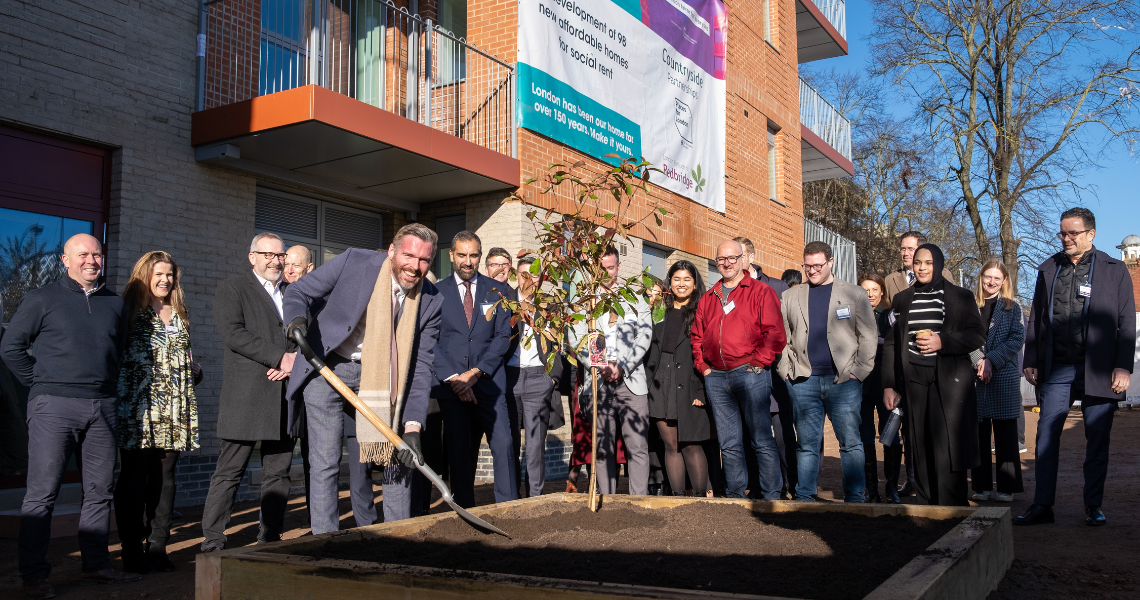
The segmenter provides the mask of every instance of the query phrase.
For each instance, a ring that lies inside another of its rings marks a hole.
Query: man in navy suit
[[[359,393],[362,348],[366,332],[366,312],[386,260],[391,263],[393,299],[396,319],[417,318],[413,346],[416,359],[409,367],[408,379],[404,387],[404,409],[390,424],[423,462],[419,433],[426,419],[429,394],[434,378],[432,367],[439,332],[442,298],[437,288],[425,278],[434,257],[437,235],[422,224],[411,224],[399,229],[387,253],[357,249],[348,250],[288,287],[282,306],[289,329],[300,329],[317,355],[355,392]],[[297,360],[294,364],[286,394],[291,403],[304,402],[311,464],[309,495],[312,533],[319,534],[339,529],[337,481],[339,477],[344,426],[355,418],[355,409],[321,378],[307,361]],[[385,522],[412,517],[422,505],[411,455],[403,453],[385,470],[383,511]],[[418,311],[407,310],[406,296],[420,285]],[[313,312],[311,325],[306,317]]]
[[[508,407],[506,392],[505,358],[510,349],[510,313],[494,304],[507,294],[508,285],[477,273],[482,252],[480,238],[470,231],[460,231],[453,239],[450,254],[454,275],[442,279],[437,284],[444,301],[439,340],[434,357],[436,383],[431,396],[438,399],[443,418],[452,491],[458,504],[465,507],[474,506],[474,474],[471,452],[471,422],[477,418],[482,422],[493,457],[495,498],[498,503],[518,498],[517,474],[512,449],[512,430],[516,424]]]

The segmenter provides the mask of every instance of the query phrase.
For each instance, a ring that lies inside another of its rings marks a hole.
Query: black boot
[[[137,545],[123,545],[121,555],[123,563],[123,572],[128,573],[145,574],[153,572],[144,552],[141,544]]]
[[[165,546],[156,546],[152,545],[147,549],[146,559],[154,572],[172,572],[176,570],[174,563],[167,557]]]
[[[901,500],[898,491],[895,489],[887,488],[885,498],[885,503],[892,504],[901,504]]]

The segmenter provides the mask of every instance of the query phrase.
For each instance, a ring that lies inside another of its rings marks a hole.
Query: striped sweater
[[[944,305],[944,291],[939,289],[922,292],[916,291],[909,311],[908,332],[908,349],[910,353],[910,363],[918,365],[937,366],[937,352],[929,354],[920,353],[916,340],[916,332],[928,329],[936,333],[940,332],[944,319],[945,312]]]

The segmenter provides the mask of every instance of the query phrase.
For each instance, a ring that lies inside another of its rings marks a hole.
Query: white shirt
[[[521,331],[518,345],[514,353],[508,361],[507,366],[524,368],[529,367],[541,367],[545,366],[539,352],[539,342],[536,336],[529,338],[534,333],[532,328],[524,322]],[[528,338],[530,342],[530,348],[525,348]]]
[[[456,281],[458,287],[461,303],[465,300],[466,295],[465,282],[456,271],[453,275]],[[476,290],[476,286],[478,278],[478,274],[470,280],[471,291],[475,298],[477,298]]]
[[[254,271],[255,276],[259,281],[264,289],[269,294],[275,305],[279,316],[283,321],[283,306],[282,308],[283,296],[280,285],[281,279],[272,282],[263,278]]]
[[[365,333],[367,316],[367,306],[359,321],[347,338],[333,351],[341,356],[357,362],[361,360],[363,342]],[[395,317],[397,323],[402,313],[403,305],[406,298],[406,294],[393,278],[393,293],[399,304],[399,309]]]

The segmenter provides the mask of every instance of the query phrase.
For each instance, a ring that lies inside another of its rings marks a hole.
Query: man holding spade
[[[348,250],[288,287],[283,303],[287,334],[297,329],[305,336],[316,355],[385,423],[402,436],[410,449],[398,451],[366,418],[354,419],[360,447],[360,460],[373,462],[384,471],[384,522],[409,518],[423,502],[416,498],[423,487],[416,484],[415,460],[423,462],[419,433],[426,416],[433,376],[434,351],[440,328],[442,297],[435,285],[424,279],[432,263],[438,236],[422,224],[408,224],[397,232],[387,253],[357,249]],[[338,530],[337,485],[344,422],[356,416],[354,408],[304,361],[295,361],[286,397],[292,402],[304,401],[310,448],[310,492],[312,533],[319,534]],[[325,303],[309,322],[305,316],[318,301]]]

